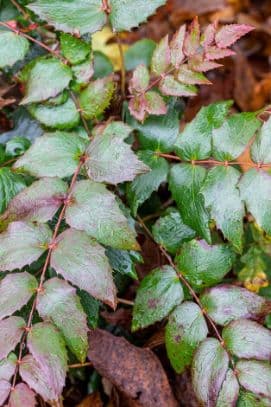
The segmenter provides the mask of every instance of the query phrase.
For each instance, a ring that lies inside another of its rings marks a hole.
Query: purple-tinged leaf
[[[138,66],[137,67],[134,71],[129,85],[129,89],[131,93],[142,92],[148,87],[150,78],[149,72],[147,68],[144,64],[142,64]]]
[[[167,96],[186,96],[184,97],[195,96],[197,93],[197,88],[193,85],[186,85],[181,83],[176,80],[175,79],[173,75],[167,75],[160,83],[159,88],[162,93]]]
[[[59,178],[44,178],[35,182],[30,186],[19,193],[12,199],[3,215],[0,218],[0,223],[5,225],[11,222],[20,220],[45,223],[51,219],[62,204],[67,191],[67,184]]]
[[[211,83],[208,79],[203,73],[194,71],[190,69],[187,65],[183,65],[179,68],[178,73],[178,80],[183,83],[189,85],[210,85]]]
[[[12,315],[15,311],[19,310],[25,305],[26,305],[34,293],[38,286],[38,283],[35,277],[30,274],[26,272],[21,273],[17,273],[9,274],[0,281],[0,319],[3,319],[4,317]]]
[[[199,346],[194,356],[192,367],[192,376],[193,388],[200,403],[205,406],[211,407],[215,407],[218,397],[220,391],[224,381],[228,370],[229,358],[227,353],[218,340],[213,338],[206,338]]]
[[[254,30],[254,27],[244,24],[228,24],[230,25],[226,25],[219,30],[216,35],[215,38],[216,43],[219,48],[226,48],[230,46],[236,42],[237,40],[251,31]]]
[[[146,99],[144,94],[141,95],[133,97],[130,99],[128,107],[131,114],[134,117],[139,121],[142,122],[145,120],[146,116]]]
[[[171,59],[171,64],[177,68],[178,68],[185,58],[185,56],[183,50],[184,43],[186,30],[186,26],[184,23],[174,35],[170,43]]]
[[[15,371],[16,367],[17,359],[16,355],[14,353],[10,353],[6,359],[1,360],[0,365],[0,380],[5,380],[9,381],[13,375]]]
[[[236,365],[236,371],[237,369],[239,383],[247,390],[252,392],[262,397],[266,397],[271,400],[271,368],[270,363],[261,361],[251,360],[248,361],[244,360],[240,360]]]
[[[226,377],[223,383],[217,399],[216,407],[235,407],[239,394],[239,384],[237,379],[234,373],[230,368],[227,373]]]
[[[199,58],[195,56],[194,58],[190,59],[188,64],[191,69],[198,72],[206,72],[220,67],[224,65],[211,61],[205,60],[201,57]]]
[[[234,320],[241,318],[247,318],[255,320],[259,320],[268,314],[271,310],[271,302],[243,288],[231,285],[221,285],[205,291],[201,297],[201,301],[208,314],[214,321],[216,323],[220,325],[225,325]]]
[[[1,331],[0,340],[0,360],[6,358],[10,352],[14,350],[17,344],[19,343],[23,333],[24,332],[25,322],[22,318],[14,316],[5,319],[0,322],[0,333]]]
[[[30,264],[39,258],[47,248],[52,236],[52,232],[48,226],[42,224],[36,225],[19,221],[11,223],[6,231],[0,235],[0,271],[13,270]]]
[[[227,350],[239,358],[248,359],[267,360],[271,361],[271,331],[265,328],[261,325],[256,322],[249,320],[244,319],[241,319],[233,321],[224,328],[222,334]]]
[[[11,385],[9,381],[5,380],[0,380],[0,404],[2,407],[4,403],[8,397],[10,393],[11,387]]]
[[[33,356],[41,367],[45,374],[52,384],[52,388],[56,395],[60,396],[64,387],[67,369],[67,353],[64,339],[55,326],[48,322],[41,322],[32,326],[27,338],[27,346]],[[68,315],[66,316],[69,318],[72,316]]]
[[[35,393],[24,383],[20,383],[16,385],[16,386],[11,392],[9,403],[8,407],[34,407],[37,405],[36,400]]]
[[[214,60],[218,59],[222,59],[226,57],[235,55],[235,52],[229,49],[220,48],[215,46],[210,46],[206,49],[205,53],[207,60],[211,61]]]
[[[96,298],[115,308],[116,304],[116,291],[110,266],[103,247],[101,246],[84,232],[73,229],[68,229],[58,237],[58,241],[57,248],[53,251],[51,259],[51,266],[60,274],[75,285],[84,290]]]
[[[145,94],[146,104],[146,110],[149,114],[156,115],[163,115],[167,113],[167,107],[163,99],[157,92],[153,91],[150,91]]]
[[[195,17],[190,25],[184,41],[184,54],[189,57],[193,56],[196,52],[198,49],[200,45],[200,28],[199,24],[198,17]]]
[[[67,345],[82,364],[85,360],[88,348],[88,341],[87,334],[88,330],[86,317],[79,298],[76,294],[76,289],[63,280],[57,278],[53,278],[44,283],[44,291],[38,294],[37,305],[37,309],[40,315],[44,319],[51,319],[64,336]],[[71,318],[66,318],[68,314]]]
[[[171,57],[170,52],[168,35],[167,34],[160,42],[155,49],[152,57],[151,66],[151,71],[158,76],[165,73],[169,67]]]
[[[215,40],[215,37],[217,26],[216,22],[211,24],[209,24],[204,31],[201,37],[201,41],[200,42],[202,47],[205,49],[213,44]]]

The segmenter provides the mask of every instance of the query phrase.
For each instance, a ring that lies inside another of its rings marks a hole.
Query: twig
[[[90,362],[85,362],[87,363],[81,363],[73,364],[68,366],[69,369],[78,368],[80,368],[92,366],[94,365]]]
[[[125,63],[123,50],[121,41],[120,37],[118,33],[115,34],[117,35],[115,35],[119,51],[120,56],[121,70],[121,91],[123,99],[125,99],[125,94],[126,76]]]
[[[134,306],[134,302],[132,301],[120,298],[117,298],[117,302],[120,303],[132,306]]]
[[[22,6],[18,4],[16,0],[10,0],[11,2],[23,16],[25,20],[29,19],[29,14],[24,10]]]

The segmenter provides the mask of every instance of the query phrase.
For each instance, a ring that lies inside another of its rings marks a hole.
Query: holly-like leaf
[[[163,78],[159,85],[159,88],[162,93],[163,94],[167,96],[173,96],[182,97],[180,96],[188,97],[195,96],[197,93],[197,89],[194,85],[190,85],[184,84],[176,80],[173,75],[168,75]]]
[[[204,167],[187,164],[181,164],[173,166],[170,173],[169,184],[170,190],[181,214],[181,216],[186,225],[190,226],[194,230],[209,243],[211,243],[211,239],[209,227],[209,216],[204,206],[203,196],[199,193],[202,187],[206,176],[206,170]]]
[[[65,182],[58,178],[43,178],[35,182],[15,196],[10,202],[5,212],[0,218],[0,223],[5,225],[11,222],[20,220],[44,223],[52,219],[54,215],[63,203],[68,188]]]
[[[185,58],[184,52],[183,51],[183,47],[185,38],[186,30],[186,25],[182,25],[179,29],[174,35],[170,43],[170,50],[171,64],[177,68],[178,68]]]
[[[91,143],[86,152],[88,157],[86,164],[89,177],[94,181],[100,182],[104,182],[112,184],[117,184],[126,181],[131,181],[138,175],[149,171],[149,167],[142,163],[132,151],[131,146],[124,142],[124,139],[127,138],[131,131],[130,127],[121,122],[113,122],[107,126],[101,135],[97,135]]]
[[[43,291],[39,293],[37,301],[37,309],[40,315],[44,319],[51,319],[64,336],[67,345],[81,363],[85,361],[88,348],[87,332],[88,330],[86,317],[79,298],[76,294],[76,289],[74,288],[65,281],[57,278],[53,278],[45,282]],[[66,318],[66,315],[70,315],[72,318]]]
[[[48,128],[53,128],[61,130],[66,129],[71,129],[78,125],[80,120],[80,116],[72,99],[70,97],[65,103],[55,106],[47,106],[42,104],[38,105],[33,105],[29,106],[29,110],[33,117]]]
[[[223,101],[214,103],[202,108],[193,120],[188,124],[186,126],[184,130],[179,136],[175,145],[175,152],[184,160],[203,160],[210,157],[211,153],[211,138],[213,130],[221,126],[232,104],[232,101]]]
[[[30,274],[26,272],[22,273],[9,274],[0,281],[0,319],[12,315],[15,311],[20,310],[30,299],[39,285],[35,277]]]
[[[7,230],[0,235],[0,271],[12,270],[23,267],[30,264],[38,259],[48,247],[49,244],[52,237],[52,233],[49,227],[44,224],[40,224],[36,225],[32,223],[26,223],[21,221],[10,223]]]
[[[225,325],[234,320],[241,318],[247,318],[255,320],[259,320],[270,312],[271,308],[271,303],[265,299],[243,288],[231,285],[220,285],[220,286],[209,289],[201,296],[201,300],[202,304],[211,318],[219,325]]]
[[[4,403],[8,397],[10,393],[11,389],[11,385],[9,381],[5,380],[0,380],[0,401],[1,405],[4,405]]]
[[[250,320],[242,319],[232,321],[232,322],[223,329],[222,335],[229,353],[230,352],[234,355],[240,358],[246,359],[271,360],[271,332],[256,322]]]
[[[235,114],[226,119],[221,127],[213,130],[213,155],[217,160],[222,161],[228,161],[233,160],[237,158],[242,154],[251,138],[252,138],[256,131],[259,127],[261,123],[256,117],[255,113],[244,112]]]
[[[166,250],[173,254],[178,250],[183,242],[191,240],[195,237],[195,233],[189,226],[185,225],[183,221],[179,212],[174,208],[170,208],[167,212],[156,221],[152,228],[153,237],[157,243],[162,245]]]
[[[30,407],[34,407],[37,405],[36,400],[35,393],[24,383],[18,383],[12,391],[10,396],[9,403],[8,407],[20,407],[25,406]]]
[[[227,353],[218,340],[213,338],[208,338],[202,342],[195,353],[192,366],[192,374],[193,388],[200,403],[206,406],[215,407],[222,386],[228,370],[229,358]]]
[[[127,196],[132,212],[135,217],[139,206],[147,200],[151,195],[154,191],[158,190],[160,184],[167,181],[167,179],[169,168],[167,161],[163,158],[156,155],[151,151],[147,150],[143,150],[138,152],[138,157],[143,162],[152,170],[146,174],[143,174],[137,177],[132,183],[127,186]]]
[[[188,65],[183,64],[179,69],[178,72],[178,81],[185,84],[190,85],[210,85],[211,83],[208,79],[203,73],[194,71],[190,69],[189,69]]]
[[[129,88],[130,92],[142,92],[148,87],[150,78],[149,72],[146,66],[142,64],[138,66],[137,67],[134,71],[131,79]]]
[[[235,55],[235,52],[230,49],[224,49],[214,46],[210,46],[208,47],[207,48],[205,54],[208,61],[212,61],[218,59],[223,59],[223,58]]]
[[[6,208],[11,199],[16,195],[23,189],[26,187],[26,183],[22,175],[12,172],[9,168],[5,167],[4,168],[0,168],[0,213],[2,213]]]
[[[0,47],[1,51],[0,58],[0,69],[8,66],[12,66],[18,61],[24,59],[29,49],[29,44],[28,40],[23,37],[12,32],[6,31],[8,32],[1,31],[0,36]]]
[[[152,15],[156,10],[159,7],[165,4],[166,0],[148,0],[148,3],[144,0],[137,0],[136,2],[133,0],[110,0],[110,4],[111,10],[109,17],[114,31],[128,31],[132,28],[136,27],[141,23],[146,21],[148,17]]]
[[[270,401],[271,395],[271,390],[270,386],[271,376],[271,365],[267,362],[252,360],[247,361],[245,360],[239,360],[236,365],[236,369],[238,373],[238,379],[240,384],[247,390],[252,392],[261,397],[267,397]]]
[[[189,57],[193,56],[196,52],[198,49],[200,45],[200,28],[199,24],[198,17],[195,17],[189,27],[189,29],[186,35],[184,43],[184,54]]]
[[[170,53],[169,43],[168,39],[168,35],[167,35],[159,43],[154,51],[152,58],[151,67],[152,73],[153,73],[158,76],[165,73],[169,67],[171,58]]]
[[[101,29],[106,22],[106,14],[102,9],[101,0],[77,0],[76,3],[69,0],[37,0],[31,3],[26,6],[49,24],[54,26],[57,30],[72,33],[78,33],[82,34],[91,33]]]
[[[115,198],[114,194],[106,189],[105,185],[87,180],[82,180],[75,185],[72,197],[72,201],[66,211],[66,222],[72,227],[76,229],[85,231],[90,236],[96,239],[101,243],[118,249],[133,250],[137,250],[139,247],[136,241],[136,233],[129,227],[127,219],[122,212]]]
[[[168,323],[166,327],[165,338],[166,350],[171,364],[177,373],[182,373],[185,369],[185,368],[191,364],[194,352],[201,341],[205,339],[208,333],[208,328],[200,308],[195,303],[187,301],[176,307],[169,317]]]
[[[194,56],[193,58],[189,59],[188,63],[189,67],[195,71],[200,72],[206,72],[220,67],[224,65],[217,63],[216,62],[204,59],[202,56]]]
[[[251,157],[254,162],[260,164],[266,164],[271,163],[271,139],[270,135],[271,131],[271,117],[268,118],[268,119],[262,126],[259,130],[257,134],[257,136],[254,142],[251,147],[250,152]]]
[[[79,101],[83,116],[87,119],[92,119],[96,118],[103,113],[105,109],[109,106],[114,90],[114,85],[113,78],[110,76],[104,78],[98,79],[90,83],[87,88],[82,91],[79,96]]]
[[[222,48],[226,48],[230,46],[236,42],[237,40],[251,31],[254,30],[254,27],[244,24],[230,24],[223,27],[216,33],[215,38],[216,43],[218,47]]]
[[[41,137],[35,140],[35,142],[25,154],[14,163],[14,168],[19,168],[24,170],[37,177],[61,177],[61,178],[70,176],[74,173],[80,162],[80,157],[86,149],[87,141],[80,137],[75,133],[70,133],[58,131],[54,133],[47,133]]]
[[[223,278],[231,269],[235,260],[235,256],[230,246],[223,244],[219,244],[210,246],[203,240],[193,240],[183,244],[180,253],[176,258],[176,264],[181,273],[185,275],[186,278],[195,289],[199,289],[219,283]]]
[[[146,104],[146,112],[152,115],[162,115],[167,113],[167,107],[162,96],[157,92],[153,91],[149,91],[143,96],[145,96]]]
[[[57,240],[57,247],[53,252],[51,258],[51,265],[56,271],[73,284],[86,291],[93,296],[114,308],[116,304],[116,291],[112,276],[112,271],[106,257],[104,248],[84,232],[72,229],[68,229],[60,235]]]
[[[135,331],[141,328],[143,328],[163,319],[173,310],[173,308],[181,303],[183,299],[183,289],[175,270],[169,266],[164,266],[154,270],[143,279],[137,291],[137,293],[133,313],[132,330]]]
[[[236,376],[232,370],[233,369],[228,369],[225,379],[223,383],[217,399],[216,407],[235,407],[238,398],[239,392],[240,387],[237,379]]]
[[[242,199],[245,203],[247,210],[253,215],[255,219],[257,224],[262,228],[271,236],[271,176],[266,172],[262,170],[251,169],[246,173],[243,176],[239,184],[239,187]]]
[[[10,317],[0,321],[0,330],[1,334],[0,339],[0,360],[6,358],[10,352],[14,350],[17,344],[19,343],[24,331],[25,322],[22,318],[15,316]]]
[[[64,64],[58,59],[53,58],[38,60],[30,70],[27,75],[26,92],[25,96],[21,102],[21,104],[27,104],[44,101],[48,99],[56,96],[63,90],[68,86],[72,78],[72,73],[70,68]]]
[[[214,44],[216,31],[217,31],[217,24],[216,22],[214,23],[208,24],[204,30],[202,36],[201,34],[200,43],[204,49],[207,49],[209,46]]]
[[[90,44],[81,39],[66,33],[61,33],[60,38],[60,43],[61,51],[63,55],[70,63],[74,65],[79,64],[86,60],[86,59],[89,55],[91,50],[91,48]]]
[[[232,243],[237,252],[242,252],[243,224],[243,218],[245,214],[244,205],[241,199],[240,192],[237,188],[238,181],[241,176],[238,170],[232,167],[217,166],[209,171],[201,191],[204,197],[205,205],[210,211],[210,216],[216,223],[217,228],[223,232],[224,237]]]

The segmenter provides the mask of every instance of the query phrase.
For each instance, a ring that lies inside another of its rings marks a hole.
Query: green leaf
[[[64,64],[58,59],[53,58],[38,60],[30,70],[27,81],[26,86],[26,94],[20,104],[28,104],[36,102],[40,102],[56,96],[63,90],[68,87],[69,83],[72,78],[72,73],[70,68]]]
[[[16,311],[21,309],[25,305],[26,305],[35,292],[38,287],[38,284],[36,278],[27,272],[21,273],[15,273],[6,275],[0,282],[0,319],[2,319],[13,314]]]
[[[71,67],[74,77],[75,77],[75,81],[72,88],[74,91],[78,92],[83,88],[88,85],[91,78],[93,77],[94,73],[94,69],[92,57],[83,62],[79,64],[75,65]]]
[[[185,225],[183,221],[179,212],[175,208],[171,208],[167,212],[156,221],[152,228],[152,233],[154,238],[157,243],[162,245],[169,253],[175,254],[178,249],[183,242],[191,240],[195,237],[195,233],[189,226]]]
[[[83,290],[77,290],[77,294],[79,297],[85,313],[87,317],[87,321],[90,328],[94,329],[98,327],[99,320],[100,302],[97,300],[87,292]]]
[[[5,227],[9,222],[21,220],[44,223],[52,219],[54,215],[63,203],[64,199],[65,199],[68,187],[65,182],[58,178],[43,178],[35,182],[15,196],[10,202],[7,209],[0,218],[0,225]]]
[[[225,325],[234,320],[241,318],[247,318],[255,320],[259,320],[271,311],[271,303],[259,296],[243,288],[231,285],[220,285],[220,286],[209,289],[201,296],[201,302],[206,311],[216,324]]]
[[[72,33],[79,33],[82,35],[86,33],[92,33],[101,29],[106,24],[106,15],[102,8],[101,0],[76,0],[76,2],[68,0],[38,0],[26,6],[49,24],[54,26],[57,30]]]
[[[47,133],[35,140],[34,144],[30,148],[22,157],[18,159],[13,168],[19,168],[30,173],[32,175],[39,177],[61,177],[61,178],[70,176],[74,173],[80,162],[80,156],[84,153],[87,143],[87,141],[80,137],[75,133],[62,132],[58,131],[54,133]]]
[[[128,31],[132,28],[136,27],[141,23],[146,21],[148,17],[152,15],[156,10],[159,7],[165,4],[166,0],[148,0],[148,3],[144,0],[137,0],[136,2],[133,0],[110,0],[111,12],[109,16],[112,26],[114,31]]]
[[[192,366],[192,382],[195,393],[200,403],[205,406],[215,407],[218,396],[226,376],[228,370],[229,358],[226,352],[217,339],[212,338],[208,338],[202,342],[195,353]]]
[[[61,33],[60,36],[60,43],[61,51],[64,57],[73,65],[82,63],[87,57],[90,54],[91,48],[90,44],[86,42],[79,38],[78,38],[66,33]]]
[[[181,132],[175,144],[175,150],[178,156],[185,160],[203,160],[209,158],[211,154],[211,139],[213,130],[221,126],[233,102],[231,101],[225,101],[217,102],[201,108],[200,110],[192,121],[186,125],[184,131]]]
[[[66,282],[57,278],[53,278],[45,282],[43,291],[38,295],[37,302],[37,309],[40,316],[44,319],[50,319],[57,327],[63,335],[67,345],[81,363],[85,361],[88,348],[88,342],[87,333],[88,329],[87,324],[86,317],[79,298],[76,294],[76,289],[71,286]],[[70,314],[70,319],[65,317]]]
[[[168,35],[162,39],[156,47],[153,53],[151,64],[151,72],[158,76],[165,73],[167,70],[170,64],[170,50],[169,46]]]
[[[203,240],[193,240],[183,244],[181,248],[180,254],[176,256],[176,264],[179,270],[186,278],[195,289],[202,289],[202,288],[214,285],[220,282],[223,278],[231,269],[235,260],[235,256],[229,245],[221,244],[210,246]]]
[[[271,398],[271,389],[270,385],[271,377],[271,365],[267,362],[252,360],[247,361],[243,360],[239,360],[236,365],[236,369],[238,373],[238,379],[242,387],[243,387],[247,390],[252,392],[259,396],[264,397]]]
[[[173,75],[166,75],[159,85],[159,88],[163,95],[182,97],[180,96],[188,97],[195,96],[197,93],[197,88],[193,85],[188,85],[181,83],[175,79]]]
[[[48,226],[42,224],[36,225],[32,223],[18,222],[11,223],[6,231],[0,235],[0,271],[13,270],[30,264],[38,259],[48,247],[52,237],[52,232]]]
[[[120,250],[111,248],[107,248],[105,253],[109,260],[111,266],[114,271],[123,275],[125,275],[136,280],[138,279],[135,264],[139,262],[143,262],[141,255],[137,252]]]
[[[91,119],[96,118],[104,112],[104,111],[109,105],[112,98],[115,87],[111,76],[99,79],[90,83],[87,88],[82,91],[79,96],[79,101],[83,116],[87,119]]]
[[[111,61],[106,55],[99,51],[94,51],[93,56],[94,54],[94,72],[93,79],[96,79],[105,77],[113,73],[114,69],[113,65]]]
[[[271,175],[266,172],[262,170],[251,169],[244,174],[239,184],[239,187],[242,199],[245,203],[247,210],[252,214],[255,219],[257,224],[262,228],[271,236]]]
[[[187,164],[180,164],[172,167],[169,180],[169,187],[174,199],[176,202],[182,218],[186,225],[190,226],[194,230],[209,243],[211,243],[211,237],[209,227],[209,216],[204,206],[204,199],[200,192],[205,180],[206,174],[206,169],[200,166]]]
[[[25,325],[25,321],[21,318],[16,316],[12,316],[0,321],[0,330],[1,334],[0,339],[0,360],[6,358],[10,352],[14,350],[17,345],[20,341],[23,334]]]
[[[37,105],[33,105],[29,106],[29,110],[33,117],[44,125],[49,128],[55,128],[61,130],[67,129],[71,129],[75,127],[79,124],[80,120],[80,115],[76,108],[75,104],[70,97],[65,103],[55,106]]]
[[[0,69],[5,67],[14,65],[18,61],[24,59],[29,49],[29,44],[28,40],[23,37],[12,32],[7,31],[3,32],[3,30],[0,34],[0,51],[1,49],[0,58]]]
[[[216,405],[216,407],[235,407],[238,398],[239,392],[239,384],[237,379],[236,376],[232,370],[233,369],[228,369],[228,371],[219,393]]]
[[[0,213],[1,213],[5,210],[9,203],[11,199],[26,187],[26,183],[23,177],[19,174],[17,174],[13,172],[8,168],[0,168]]]
[[[6,143],[6,145],[5,152],[7,156],[12,157],[16,157],[21,155],[31,146],[31,142],[27,138],[23,137],[14,137]]]
[[[250,153],[252,160],[256,163],[263,164],[267,164],[271,162],[271,139],[270,135],[271,131],[271,117],[268,118],[268,119],[262,126],[259,130],[257,134],[256,138],[250,149]]]
[[[249,392],[241,391],[240,394],[240,398],[239,396],[237,407],[267,407],[267,405],[256,397],[255,395]]]
[[[205,339],[208,333],[208,328],[200,308],[195,303],[187,301],[176,307],[174,311],[170,314],[165,333],[165,341],[167,353],[172,366],[177,373],[182,373],[185,369],[185,368],[191,364],[194,352],[201,341]]]
[[[94,181],[99,182],[105,182],[111,184],[117,184],[126,181],[131,181],[138,175],[149,171],[149,167],[142,163],[132,151],[131,146],[123,141],[127,138],[131,131],[130,127],[121,122],[111,122],[104,130],[102,134],[95,137],[86,151],[88,158],[86,162],[86,165],[89,177]]]
[[[126,218],[119,207],[114,194],[106,189],[105,185],[87,180],[82,180],[75,185],[72,196],[72,201],[66,211],[66,222],[72,227],[76,229],[85,231],[90,236],[96,239],[101,243],[118,249],[133,250],[138,250],[139,247],[136,241],[136,235],[130,227]]]
[[[19,407],[23,406],[34,407],[36,406],[36,397],[34,392],[24,383],[18,383],[15,387],[11,392],[9,402],[9,406],[12,407]]]
[[[223,232],[224,237],[230,241],[238,253],[242,252],[243,240],[243,219],[245,214],[244,205],[241,199],[240,193],[237,187],[238,182],[241,176],[239,171],[232,167],[217,166],[209,171],[201,191],[204,197],[205,207],[209,209],[211,218],[216,222],[216,227]]]
[[[158,321],[160,321],[168,315],[172,311],[174,307],[182,302],[183,298],[183,289],[175,270],[169,266],[163,266],[163,267],[155,269],[142,280],[137,291],[133,313],[132,330],[135,331],[141,328],[144,328]]]
[[[151,60],[156,44],[155,42],[149,39],[141,39],[130,46],[127,50],[124,55],[125,65],[125,67],[127,71],[135,69],[138,66],[142,64],[147,65],[145,66],[150,66]]]
[[[234,355],[240,358],[246,359],[271,360],[271,334],[270,330],[266,329],[261,325],[253,321],[244,319],[233,321],[223,329],[222,335],[226,345],[226,349]]]
[[[163,158],[159,157],[149,150],[139,151],[137,154],[139,159],[145,163],[151,170],[151,171],[146,174],[143,174],[137,177],[132,183],[127,186],[127,195],[128,201],[132,211],[133,216],[136,216],[137,211],[139,206],[145,202],[149,198],[153,192],[158,190],[160,184],[167,181],[168,172],[169,168],[167,161]]]
[[[252,138],[256,131],[259,127],[261,123],[256,117],[256,113],[244,112],[235,114],[226,119],[221,127],[213,130],[213,153],[214,158],[220,161],[229,161],[233,160],[237,158],[242,154],[251,138]]]
[[[69,229],[58,236],[56,249],[53,252],[51,258],[51,266],[66,279],[81,289],[86,291],[94,297],[115,308],[116,304],[116,291],[112,276],[112,271],[105,255],[104,248],[84,232],[71,229]]]

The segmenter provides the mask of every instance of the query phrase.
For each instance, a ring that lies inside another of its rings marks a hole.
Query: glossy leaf
[[[81,39],[66,33],[61,33],[60,37],[60,41],[61,51],[64,57],[72,64],[79,64],[83,62],[87,58],[90,53],[91,48],[90,44],[89,44]]]
[[[271,117],[269,117],[269,118],[262,126],[259,130],[257,134],[257,136],[254,142],[251,147],[250,151],[252,160],[256,163],[262,164],[266,164],[271,163],[271,139],[270,135],[271,131]]]
[[[219,244],[211,246],[207,244],[204,240],[193,240],[183,244],[180,253],[176,258],[176,265],[180,271],[195,289],[199,289],[219,283],[223,278],[231,269],[235,260],[235,256],[231,248],[225,244]]]
[[[159,85],[159,88],[162,93],[163,94],[167,96],[176,96],[180,97],[182,96],[186,97],[195,96],[197,93],[197,89],[194,85],[190,85],[184,84],[176,80],[173,75],[166,75]]]
[[[203,196],[199,193],[204,183],[206,175],[206,170],[204,167],[187,164],[180,164],[172,167],[169,179],[169,187],[174,199],[176,202],[182,218],[186,225],[190,226],[194,230],[209,243],[211,243],[211,239],[209,227],[209,216],[204,206],[204,201]]]
[[[73,192],[71,204],[68,207],[66,213],[66,222],[72,227],[76,229],[85,231],[90,236],[96,239],[101,243],[118,249],[137,250],[139,247],[136,241],[136,236],[134,232],[130,227],[126,218],[122,212],[115,198],[114,194],[106,189],[105,185],[87,180],[82,180],[76,184]]]
[[[152,58],[151,67],[152,73],[156,74],[158,76],[165,73],[167,70],[170,64],[170,51],[168,39],[168,35],[162,39],[159,43],[154,51]]]
[[[38,259],[47,249],[52,237],[52,232],[48,226],[42,224],[36,225],[32,223],[27,223],[19,221],[11,223],[6,231],[0,235],[0,271],[13,270],[30,264]]]
[[[154,270],[143,279],[138,289],[133,310],[133,315],[132,330],[134,331],[148,326],[163,319],[172,311],[174,307],[182,302],[183,298],[183,290],[178,277],[174,269],[169,266],[164,266]]]
[[[226,25],[219,30],[215,35],[215,39],[217,46],[221,48],[225,48],[230,46],[236,42],[237,40],[251,31],[254,30],[254,27],[244,24],[228,24],[230,25]]]
[[[235,374],[234,373],[230,368],[227,373],[218,396],[216,407],[235,407],[238,398],[239,392],[239,384]]]
[[[72,73],[69,67],[62,63],[59,59],[53,58],[38,60],[30,70],[28,76],[26,86],[26,92],[25,96],[21,102],[21,104],[27,104],[44,101],[48,99],[56,96],[63,90],[68,86],[72,78]]]
[[[0,47],[1,51],[0,58],[0,69],[8,66],[12,66],[18,61],[24,59],[29,49],[29,44],[28,40],[21,36],[15,34],[15,33],[7,31],[1,31],[0,36]]]
[[[14,350],[16,346],[20,341],[23,334],[25,325],[25,321],[20,317],[14,316],[10,317],[0,321],[0,330],[1,334],[0,339],[0,360],[6,358],[10,352]]]
[[[267,397],[269,400],[271,397],[271,390],[270,386],[271,376],[271,365],[267,362],[252,360],[247,361],[241,360],[236,364],[236,368],[238,373],[238,379],[240,383],[245,389],[254,393],[262,397]]]
[[[88,158],[86,162],[87,171],[89,176],[93,181],[110,183],[111,184],[117,184],[126,181],[131,181],[138,175],[149,171],[148,167],[138,159],[136,155],[132,151],[130,146],[126,143],[124,141],[128,136],[131,131],[130,127],[121,122],[113,122],[107,126],[102,135],[96,136],[86,151]]]
[[[195,303],[187,301],[176,307],[170,315],[166,328],[165,337],[165,342],[168,356],[172,366],[177,373],[182,373],[185,369],[185,368],[191,364],[194,352],[201,341],[205,339],[208,333],[208,328],[200,308]]]
[[[175,152],[184,160],[203,160],[210,157],[211,153],[211,139],[213,130],[221,126],[232,104],[232,101],[227,101],[223,102],[217,102],[202,108],[193,120],[187,124],[183,132],[181,132],[175,144]]]
[[[20,407],[25,406],[30,407],[34,407],[37,405],[36,400],[35,393],[24,383],[18,383],[15,387],[11,392],[11,393],[9,401],[9,407]]]
[[[59,235],[56,249],[53,251],[51,259],[51,266],[68,281],[75,285],[114,308],[116,304],[116,290],[113,281],[111,268],[105,255],[104,248],[97,243],[84,232],[69,229]]]
[[[222,286],[215,287],[208,290],[202,295],[201,300],[202,304],[211,318],[219,325],[226,325],[231,321],[241,318],[247,318],[255,320],[258,320],[269,313],[271,309],[271,304],[263,298],[243,288],[231,285],[220,285]]]
[[[156,155],[151,151],[147,150],[142,150],[137,153],[139,159],[145,163],[151,170],[151,171],[146,174],[143,174],[137,177],[132,183],[128,185],[127,190],[127,196],[132,212],[135,217],[139,206],[143,203],[150,197],[153,192],[157,190],[162,183],[167,181],[167,179],[169,168],[167,161],[163,158]]]
[[[9,168],[5,167],[4,168],[0,168],[0,213],[1,213],[5,210],[9,203],[11,199],[26,187],[26,182],[22,176],[22,175],[12,172]]]
[[[14,168],[21,168],[33,175],[39,177],[53,177],[58,176],[62,178],[70,176],[74,173],[78,165],[79,165],[80,157],[84,152],[87,144],[86,140],[76,135],[76,133],[70,133],[58,131],[54,133],[47,133],[43,136],[37,139],[27,152],[15,163]]]
[[[79,96],[79,101],[83,116],[87,119],[92,119],[96,118],[103,113],[105,109],[109,106],[114,90],[114,84],[111,76],[99,79],[90,83],[87,88],[82,91]]]
[[[241,173],[233,167],[229,167],[217,166],[209,171],[201,191],[204,197],[205,207],[209,209],[211,218],[216,222],[216,227],[223,232],[224,237],[232,243],[237,252],[241,253],[243,244],[243,218],[245,214],[244,205],[241,199],[240,192],[237,187],[238,182],[241,176]]]
[[[174,35],[170,43],[171,64],[177,68],[178,68],[185,58],[184,52],[183,51],[183,47],[185,38],[186,30],[186,25],[182,25],[179,29]]]
[[[222,335],[226,345],[226,347],[231,353],[240,358],[247,359],[267,360],[271,360],[271,334],[270,330],[266,329],[261,325],[253,321],[244,319],[233,321],[223,329]]]
[[[45,282],[44,289],[38,296],[37,303],[37,309],[40,315],[44,319],[51,319],[64,336],[67,345],[81,363],[85,361],[88,348],[87,333],[88,329],[86,320],[86,316],[83,309],[79,298],[76,294],[76,290],[66,282],[57,278],[53,278]],[[70,314],[70,319],[65,317]]]
[[[0,319],[12,315],[15,311],[20,310],[30,299],[32,297],[38,286],[38,283],[35,277],[30,274],[26,272],[21,273],[15,273],[6,275],[0,282]]]

